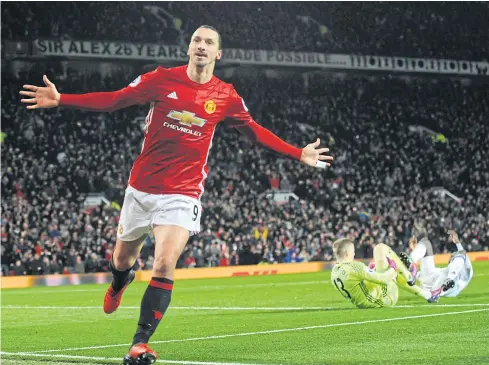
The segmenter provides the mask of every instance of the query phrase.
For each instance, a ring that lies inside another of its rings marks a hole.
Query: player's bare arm
[[[460,243],[460,241],[457,233],[453,230],[448,230],[447,232],[449,235],[450,241],[454,243],[455,244]]]

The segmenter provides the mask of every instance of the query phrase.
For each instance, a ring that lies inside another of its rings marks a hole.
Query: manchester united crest
[[[212,100],[207,100],[204,105],[204,108],[207,113],[210,114],[214,113],[216,110],[216,103]]]

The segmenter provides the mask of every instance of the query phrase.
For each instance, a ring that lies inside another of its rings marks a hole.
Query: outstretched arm
[[[276,152],[295,159],[307,165],[320,168],[325,168],[331,164],[329,162],[333,160],[333,156],[327,156],[328,148],[318,148],[320,144],[319,138],[314,142],[301,149],[291,145],[284,141],[269,130],[261,126],[253,120],[242,98],[233,90],[230,99],[229,105],[226,113],[226,117],[230,118],[228,125],[234,127],[249,138],[254,141]]]
[[[60,102],[60,106],[70,107],[92,111],[106,112],[110,112],[136,104],[137,102],[123,93],[123,89],[118,91],[110,92],[96,92],[84,94],[61,94]]]
[[[295,159],[307,165],[315,167],[324,168],[331,165],[330,163],[322,161],[332,161],[334,157],[324,155],[330,150],[327,148],[322,148],[316,149],[320,144],[319,138],[314,142],[301,149],[289,144],[281,139],[269,130],[261,126],[252,120],[251,122],[242,125],[236,126],[238,130],[252,140],[257,142],[267,148],[279,153]]]
[[[60,94],[57,90],[55,84],[50,81],[45,74],[43,78],[46,87],[40,87],[32,85],[24,85],[24,89],[19,93],[30,98],[21,99],[21,102],[28,104],[27,109],[50,108],[61,106],[70,107],[92,111],[109,112],[137,104],[144,104],[150,101],[154,98],[153,92],[154,88],[151,84],[156,78],[158,69],[154,71],[143,75],[135,80],[127,87],[117,91],[109,92],[98,92],[83,94]]]
[[[123,89],[113,92],[96,92],[84,94],[60,94],[60,106],[70,107],[92,111],[109,112],[128,107],[132,105],[138,104],[137,100],[132,97],[131,93],[125,92],[127,89]]]

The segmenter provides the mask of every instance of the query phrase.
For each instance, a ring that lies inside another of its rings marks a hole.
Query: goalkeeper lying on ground
[[[347,238],[342,238],[334,242],[333,249],[337,262],[333,268],[331,276],[332,283],[340,293],[344,297],[359,308],[368,308],[391,307],[397,303],[398,297],[398,286],[414,294],[421,296],[431,302],[437,302],[442,289],[431,292],[415,285],[417,273],[417,265],[412,265],[410,270],[404,265],[396,254],[386,245],[382,243],[377,244],[374,249],[374,264],[370,269],[363,263],[354,261],[355,251],[354,242]]]

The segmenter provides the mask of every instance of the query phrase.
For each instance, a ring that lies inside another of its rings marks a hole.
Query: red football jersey
[[[243,102],[232,86],[213,76],[211,80],[205,84],[198,84],[188,78],[185,66],[170,69],[158,68],[154,71],[140,76],[130,86],[134,98],[140,103],[152,102],[146,119],[145,134],[142,150],[134,163],[128,183],[138,190],[155,194],[184,194],[200,199],[204,190],[204,183],[208,173],[207,163],[216,126],[226,117],[231,117],[247,124],[253,120],[246,110]]]
[[[217,124],[226,118],[230,118],[230,124],[267,147],[296,159],[300,159],[301,150],[284,142],[272,133],[259,125],[253,120],[243,100],[237,93],[232,85],[224,82],[213,76],[209,82],[201,84],[192,81],[186,74],[187,65],[168,69],[160,67],[153,71],[140,76],[127,87],[116,92],[75,95],[62,94],[60,104],[98,111],[111,111],[131,105],[151,103],[149,112],[146,118],[145,135],[140,155],[135,160],[129,179],[129,185],[140,191],[153,194],[181,194],[200,199],[204,191],[204,183],[208,173],[208,158]]]

